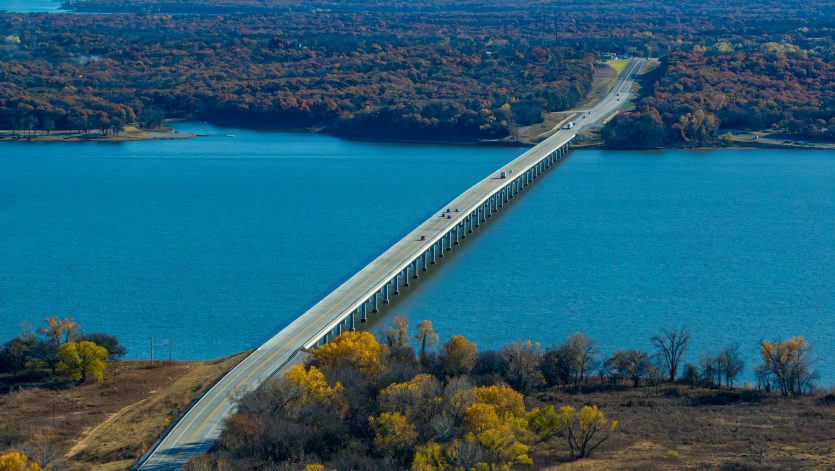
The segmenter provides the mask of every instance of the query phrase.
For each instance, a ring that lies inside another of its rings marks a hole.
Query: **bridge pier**
[[[412,267],[413,277],[414,279],[418,279],[419,275],[418,274],[418,259],[416,259],[412,261]]]
[[[365,323],[368,321],[367,316],[367,301],[362,303],[361,308],[361,322]]]
[[[430,263],[435,264],[436,264],[436,244],[433,244],[430,249],[431,250],[432,262]]]
[[[387,305],[390,301],[389,296],[389,283],[386,283],[383,287],[383,303]]]
[[[408,287],[409,285],[409,281],[408,283],[409,277],[409,267],[407,266],[404,270],[404,274],[403,279],[404,283],[404,287]]]
[[[394,295],[398,295],[400,294],[399,287],[399,279],[398,279],[400,275],[398,274],[397,276],[396,274],[393,280]]]

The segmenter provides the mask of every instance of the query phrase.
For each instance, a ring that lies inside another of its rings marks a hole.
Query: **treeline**
[[[600,449],[619,428],[594,403],[578,408],[553,403],[533,408],[533,394],[557,387],[575,391],[621,384],[652,389],[665,382],[716,387],[732,385],[744,369],[738,346],[727,346],[715,355],[704,354],[698,366],[681,363],[691,340],[686,328],[666,329],[651,339],[652,352],[622,351],[601,359],[594,342],[581,333],[570,336],[565,342],[545,349],[529,340],[512,343],[497,351],[478,351],[476,345],[457,335],[441,345],[430,321],[420,321],[412,338],[406,320],[397,318],[380,343],[368,332],[346,332],[310,353],[309,359],[241,399],[236,415],[229,417],[213,453],[190,461],[188,470],[277,469],[314,471],[332,469],[377,470],[507,469],[517,465],[532,465],[531,447],[548,442],[557,445],[566,460],[581,459]],[[763,342],[759,348],[764,362],[756,368],[762,389],[776,388],[786,396],[810,392],[814,375],[810,370],[809,346],[799,337],[785,341]]]
[[[556,47],[552,36],[533,26],[536,18],[506,14],[425,16],[413,14],[327,13],[296,13],[281,15],[198,16],[190,15],[0,15],[0,124],[0,128],[19,129],[117,130],[137,120],[144,128],[159,125],[163,117],[190,118],[244,126],[321,129],[345,135],[371,138],[469,141],[507,137],[512,127],[540,121],[542,112],[567,109],[579,102],[591,86],[593,57],[569,47]]]
[[[721,144],[723,130],[734,129],[754,130],[775,129],[794,136],[815,140],[835,140],[835,71],[833,65],[835,50],[830,42],[826,48],[806,49],[784,41],[737,45],[726,42],[715,43],[710,49],[695,47],[688,51],[675,51],[665,60],[663,72],[651,95],[641,100],[636,111],[618,116],[607,125],[604,135],[610,145],[622,147],[658,147],[670,144],[696,146]]]
[[[83,333],[79,325],[71,317],[61,318],[52,316],[45,319],[45,324],[34,331],[27,330],[16,337],[0,345],[0,377],[4,376],[2,383],[12,386],[20,382],[65,381],[81,382],[102,380],[107,362],[121,359],[127,351],[114,336],[101,333]]]

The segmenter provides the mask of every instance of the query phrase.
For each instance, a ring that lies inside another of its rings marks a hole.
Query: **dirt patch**
[[[36,443],[51,443],[64,455],[69,469],[88,470],[126,469],[151,445],[169,422],[173,420],[197,397],[209,386],[245,356],[240,354],[227,358],[202,362],[151,363],[144,361],[126,361],[108,365],[104,382],[54,390],[39,388],[26,389],[0,396],[0,451],[18,450]]]
[[[618,431],[599,453],[587,460],[568,462],[564,444],[559,439],[534,447],[533,459],[539,468],[557,470],[594,470],[627,469],[631,470],[682,469],[765,469],[835,469],[835,411],[818,398],[784,399],[751,391],[721,391],[706,389],[693,390],[682,387],[672,387],[677,394],[654,393],[643,388],[582,394],[555,391],[534,396],[534,402],[579,406],[596,403],[609,417],[619,421]]]

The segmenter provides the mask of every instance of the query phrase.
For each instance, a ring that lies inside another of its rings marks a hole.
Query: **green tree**
[[[59,369],[67,371],[71,378],[85,382],[90,376],[96,381],[102,381],[105,367],[105,361],[109,355],[106,348],[99,346],[92,342],[87,341],[75,342],[70,341],[63,344],[59,349],[59,356],[61,360],[59,365]]]

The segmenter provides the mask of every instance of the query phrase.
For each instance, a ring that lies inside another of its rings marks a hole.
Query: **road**
[[[575,128],[561,130],[479,182],[463,193],[357,273],[256,350],[226,375],[214,386],[187,412],[137,465],[140,470],[176,470],[192,457],[206,452],[220,433],[224,418],[233,412],[238,398],[242,395],[255,389],[275,373],[301,359],[300,348],[312,346],[389,281],[454,227],[475,208],[496,192],[508,184],[508,180],[499,178],[499,172],[504,171],[511,175],[521,175],[548,155],[572,140],[580,130],[600,121],[620,107],[627,100],[634,76],[643,64],[644,59],[633,59],[609,94],[594,107],[577,117]],[[440,213],[447,208],[460,208],[460,215],[449,219]]]

